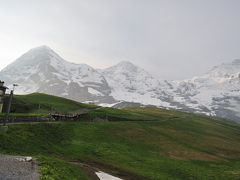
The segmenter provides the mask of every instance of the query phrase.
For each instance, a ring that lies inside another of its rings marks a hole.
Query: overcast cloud
[[[182,79],[187,78],[204,73],[211,67],[240,57],[240,0],[234,0],[126,0],[34,0],[0,0],[0,69],[1,69],[31,48],[42,45],[46,45],[50,47],[62,56],[66,60],[78,63],[85,63],[95,67],[103,68],[117,63],[122,60],[128,60],[144,68],[153,74],[164,79]]]

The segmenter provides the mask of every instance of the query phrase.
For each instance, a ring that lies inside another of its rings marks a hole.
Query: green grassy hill
[[[122,122],[70,122],[11,125],[8,132],[0,132],[0,152],[13,154],[32,155],[38,157],[42,166],[43,179],[92,179],[92,176],[84,169],[69,162],[77,161],[91,165],[109,173],[127,179],[164,179],[162,180],[171,179],[214,179],[219,180],[240,179],[240,125],[203,116],[192,114],[149,107],[147,108],[129,108],[121,110],[109,108],[96,108],[83,118],[88,118],[91,116],[106,116],[112,118],[112,120],[125,120]],[[62,101],[56,97],[50,97],[46,99],[41,99],[35,97],[38,96],[48,96],[40,94],[32,94],[34,95],[16,97],[21,101],[37,107],[40,102],[42,105],[51,104],[46,107],[61,107],[67,111],[76,111],[80,108],[84,108],[89,105],[86,105],[67,100]],[[36,112],[33,107],[32,112]],[[65,108],[64,104],[69,107]]]
[[[39,93],[32,93],[34,94],[24,95],[14,95],[14,96],[11,108],[11,113],[13,113],[13,115],[22,115],[20,114],[29,115],[46,115],[53,111],[66,112],[73,112],[77,111],[81,109],[86,109],[84,108],[92,109],[97,108],[97,106],[86,104],[81,103],[55,96]],[[6,96],[6,102],[7,102],[7,97],[9,96]],[[5,110],[6,108],[6,103],[5,104]]]

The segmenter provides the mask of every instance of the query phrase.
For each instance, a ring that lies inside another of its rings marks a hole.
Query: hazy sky
[[[72,62],[85,63],[95,67],[107,67],[116,63],[122,60],[128,60],[142,67],[156,75],[164,79],[180,79],[187,78],[204,73],[210,68],[223,62],[227,62],[240,57],[240,0],[0,0],[0,69],[1,69],[31,48],[42,45],[46,45],[50,47],[58,53],[65,59]]]

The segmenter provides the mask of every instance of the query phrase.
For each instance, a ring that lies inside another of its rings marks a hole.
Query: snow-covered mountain
[[[21,94],[25,94],[35,92],[42,92],[46,93],[60,96],[80,101],[102,101],[110,103],[115,102],[113,98],[109,97],[110,89],[106,80],[100,73],[91,67],[85,64],[76,64],[68,62],[63,59],[57,54],[47,46],[42,46],[30,50],[0,72],[0,78],[4,80],[8,86],[13,83],[16,83],[20,86],[16,89],[16,93]]]
[[[183,81],[175,82],[175,93],[180,96],[185,98],[183,100],[189,107],[193,107],[196,105],[200,105],[205,108],[198,111],[200,112],[204,112],[204,113],[208,112],[210,115],[214,115],[234,120],[240,121],[240,60],[235,60],[230,63],[225,63],[215,67],[205,74],[201,76],[192,78],[193,79]],[[195,108],[197,112],[197,108]]]
[[[15,93],[22,94],[37,92],[41,92],[56,95],[75,100],[85,102],[92,102],[103,105],[121,107],[129,105],[152,105],[170,108],[181,109],[187,111],[202,113],[209,115],[215,115],[233,120],[240,121],[240,60],[236,60],[230,63],[220,65],[215,67],[204,75],[187,80],[181,81],[173,81],[171,82],[157,79],[143,69],[129,62],[124,61],[114,66],[105,69],[97,70],[85,64],[76,64],[68,62],[63,59],[47,46],[42,46],[30,50],[0,72],[0,79],[5,81],[7,85],[15,83],[19,84]]]
[[[142,103],[143,104],[148,104],[160,106],[170,106],[169,100],[170,96],[165,89],[169,89],[169,85],[164,81],[160,81],[147,72],[143,69],[132,64],[131,62],[123,61],[116,65],[101,71],[103,75],[106,79],[108,83],[111,88],[111,94],[115,99],[125,101]]]

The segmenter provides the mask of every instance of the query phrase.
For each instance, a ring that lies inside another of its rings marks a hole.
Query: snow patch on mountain
[[[94,95],[98,96],[102,96],[104,95],[100,92],[94,89],[89,87],[88,90],[88,92]]]

